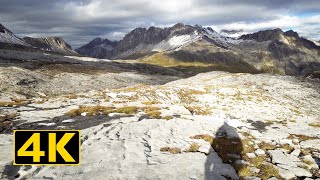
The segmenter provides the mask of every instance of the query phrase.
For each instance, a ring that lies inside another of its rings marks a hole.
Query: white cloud
[[[222,29],[242,29],[247,32],[252,32],[264,29],[280,28],[285,30],[292,29],[298,32],[302,35],[308,37],[310,37],[309,33],[310,34],[315,31],[319,31],[320,27],[320,15],[317,15],[306,17],[289,16],[283,15],[285,16],[280,16],[276,19],[267,21],[257,22],[249,23],[251,22],[237,22],[219,25],[212,25],[212,29],[213,28],[219,31]],[[320,35],[314,38],[320,38]]]
[[[137,27],[147,27],[151,26],[166,27],[174,24],[180,22],[193,25],[198,24],[205,26],[212,26],[215,30],[226,29],[243,29],[248,32],[272,28],[292,29],[307,37],[311,37],[315,39],[320,39],[319,14],[320,11],[319,0],[300,1],[298,0],[269,0],[267,1],[257,0],[149,0],[61,0],[49,1],[33,0],[24,1],[0,0],[0,23],[2,23],[18,35],[35,35],[48,36],[59,35],[68,40],[71,45],[79,46],[86,43],[95,37],[99,37],[113,39],[120,39],[127,33]],[[306,17],[300,17],[299,14],[304,14]]]

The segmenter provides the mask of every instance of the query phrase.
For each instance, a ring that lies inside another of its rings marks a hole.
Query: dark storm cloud
[[[120,39],[124,34],[137,27],[162,26],[166,26],[181,22],[189,24],[198,24],[216,27],[216,29],[227,28],[242,28],[252,31],[260,29],[271,28],[278,26],[285,29],[292,28],[300,32],[305,36],[309,36],[315,38],[320,38],[316,32],[320,29],[316,22],[319,18],[320,7],[318,0],[301,1],[295,0],[271,0],[267,1],[249,0],[165,0],[158,1],[142,0],[84,0],[80,1],[60,0],[53,1],[37,0],[0,0],[0,22],[20,36],[61,36],[74,47],[78,47],[86,43],[96,37],[102,37],[112,39]]]

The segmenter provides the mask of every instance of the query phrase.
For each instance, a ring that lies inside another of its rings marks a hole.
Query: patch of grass
[[[291,152],[295,149],[293,147],[288,144],[284,144],[280,146],[282,147],[281,148],[286,150],[290,152]]]
[[[117,104],[123,104],[129,102],[126,100],[114,100],[116,101],[112,101],[112,103]]]
[[[253,144],[249,143],[251,142],[250,139],[244,139],[242,140],[241,141],[242,145],[243,143],[243,149],[241,153],[243,155],[249,153],[254,152],[255,149]]]
[[[136,114],[138,112],[139,108],[135,106],[123,106],[125,107],[120,107],[115,110],[115,112],[119,113],[132,114]]]
[[[138,84],[133,86],[122,88],[115,91],[118,92],[134,92],[138,91],[142,89],[146,89],[146,88],[150,87],[150,85],[144,84]]]
[[[163,147],[159,150],[162,152],[169,152],[173,154],[180,154],[181,153],[181,149],[180,148],[172,147],[174,148],[167,147]]]
[[[238,176],[241,178],[251,176],[255,175],[254,174],[251,170],[249,166],[246,166],[239,168],[238,172]]]
[[[311,155],[313,151],[313,150],[308,148],[306,149],[301,149],[301,154],[306,155]]]
[[[77,99],[79,97],[75,94],[68,94],[70,95],[66,95],[63,97],[70,99]]]
[[[208,115],[212,114],[211,109],[207,107],[193,106],[185,106],[185,108],[189,110],[191,114],[198,115]]]
[[[8,107],[21,106],[29,103],[29,101],[23,100],[14,100],[16,101],[12,101],[4,102],[6,101],[0,102],[0,107]]]
[[[255,167],[258,167],[262,164],[266,162],[266,157],[264,156],[257,156],[257,157],[250,159],[247,160]]]
[[[309,169],[309,166],[305,164],[300,164],[297,166],[307,170]]]
[[[153,106],[145,106],[147,107],[143,107],[142,110],[146,112],[154,111],[158,111],[161,109],[159,107]]]
[[[289,109],[297,115],[301,115],[302,114],[299,110],[295,109]]]
[[[262,141],[259,145],[260,149],[267,150],[272,150],[276,149],[276,146],[263,141],[263,143]]]
[[[260,169],[259,175],[258,175],[261,179],[266,180],[272,177],[275,177],[279,179],[282,179],[279,174],[278,168],[277,170],[272,164],[262,164],[257,167]]]
[[[306,164],[309,165],[313,165],[315,163],[310,160],[306,159],[302,159],[301,161]]]
[[[200,147],[197,143],[192,143],[190,146],[185,152],[198,152],[198,151]]]
[[[194,139],[202,139],[206,141],[211,144],[213,144],[214,138],[211,136],[207,134],[199,134],[201,135],[196,135],[189,138]]]
[[[320,122],[316,122],[312,123],[310,123],[307,125],[314,127],[320,128]]]
[[[249,139],[255,139],[255,137],[251,134],[248,132],[240,132],[242,135]]]
[[[159,111],[150,111],[152,112],[147,112],[147,115],[151,118],[157,119],[161,119],[162,117],[161,116],[161,112]]]
[[[239,90],[238,92],[233,95],[235,99],[239,101],[243,101],[244,99],[241,94]]]
[[[264,123],[269,126],[275,123],[271,120],[268,120]]]
[[[173,118],[173,116],[164,116],[163,119],[168,120],[174,119]]]
[[[151,64],[164,67],[179,67],[177,66],[184,67],[209,67],[213,65],[209,64],[208,64],[200,62],[185,62],[177,60],[163,53],[157,53],[150,56],[137,60],[137,62]]]
[[[194,102],[198,102],[198,101],[195,97],[195,95],[202,95],[208,93],[203,91],[191,89],[182,89],[178,91],[177,94],[179,97],[182,103],[186,104],[190,104]]]
[[[179,97],[182,103],[189,104],[194,103],[192,102],[197,102],[198,100],[191,94],[190,94],[185,90],[180,90],[177,94]]]
[[[81,106],[77,109],[73,109],[65,113],[65,115],[72,117],[79,116],[83,113],[88,113],[85,115],[89,116],[102,115],[107,115],[115,110],[115,108],[113,107],[109,107],[103,106],[97,105],[99,106]]]
[[[317,139],[317,137],[313,137],[305,135],[300,135],[302,134],[298,135],[300,134],[291,134],[286,138],[291,139],[298,139],[299,141],[303,141],[308,140]]]
[[[160,103],[159,101],[144,101],[146,102],[142,102],[142,104],[147,105],[161,104]]]
[[[151,118],[159,119],[163,118],[161,116],[160,108],[159,107],[147,106],[148,107],[143,107],[142,110]]]

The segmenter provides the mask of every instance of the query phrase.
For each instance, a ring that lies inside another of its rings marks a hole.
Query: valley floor
[[[209,72],[183,79],[179,73],[167,70],[166,74],[139,74],[136,69],[132,72],[113,72],[112,76],[104,69],[93,75],[88,75],[81,72],[65,72],[61,74],[46,76],[48,68],[32,69],[24,67],[2,67],[0,73],[2,93],[0,105],[0,148],[0,170],[2,179],[97,179],[237,179],[245,177],[251,179],[273,179],[320,178],[319,166],[320,162],[320,85],[318,81],[287,76],[276,76],[265,74],[256,74],[216,72]],[[55,166],[12,166],[12,129],[82,129],[82,161],[80,166],[63,167]],[[68,77],[55,85],[67,84],[68,80],[85,79],[83,84],[73,84],[62,89],[48,85],[62,76]],[[115,83],[124,83],[110,88],[105,88],[111,77]],[[15,84],[24,78],[29,79],[25,88]],[[35,90],[28,92],[30,88],[30,78],[36,79]],[[106,64],[106,66],[118,67],[122,71],[125,65]],[[25,96],[17,92],[17,87],[29,93]],[[13,77],[16,72],[23,72],[23,78]],[[68,90],[77,85],[82,92]],[[49,94],[50,87],[57,90],[55,95]],[[9,78],[13,78],[11,86],[4,83]],[[93,91],[88,87],[90,83],[94,84]],[[102,76],[99,83],[95,82],[98,76]],[[40,78],[47,78],[47,82],[41,82]]]

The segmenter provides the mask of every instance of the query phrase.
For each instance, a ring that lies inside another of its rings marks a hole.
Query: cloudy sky
[[[96,37],[108,38],[112,40],[119,40],[128,32],[137,27],[141,27],[158,26],[163,27],[170,26],[178,22],[192,25],[197,24],[205,26],[209,26],[218,31],[222,29],[243,29],[247,32],[251,32],[259,30],[279,27],[284,30],[293,29],[303,36],[314,39],[320,40],[320,7],[319,0],[212,0],[49,0],[0,0],[0,22],[20,37],[27,36],[39,37],[46,36],[61,36],[71,45],[76,48],[88,42]]]

